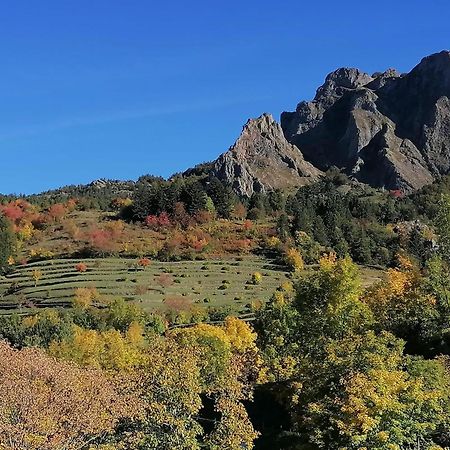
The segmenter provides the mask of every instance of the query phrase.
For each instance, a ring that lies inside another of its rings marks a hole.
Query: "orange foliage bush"
[[[60,203],[56,203],[58,204],[51,205],[49,208],[47,213],[49,217],[52,221],[59,222],[67,213],[66,207],[62,204]]]
[[[149,266],[151,264],[151,260],[148,258],[143,257],[138,260],[138,264],[139,266],[144,268]]]
[[[246,231],[248,231],[252,229],[253,227],[253,223],[252,221],[247,219],[247,220],[244,221],[243,225],[243,229]]]
[[[84,263],[81,262],[75,265],[75,270],[81,273],[86,272],[87,270],[87,265]]]

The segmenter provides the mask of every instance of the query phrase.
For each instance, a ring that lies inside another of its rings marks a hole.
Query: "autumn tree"
[[[125,333],[134,322],[143,325],[149,322],[150,318],[139,306],[131,302],[127,302],[122,298],[116,298],[106,304],[106,308],[101,311],[101,319],[105,326],[111,328],[118,330]],[[156,318],[156,322],[158,322],[158,318]]]
[[[289,268],[291,270],[294,272],[302,271],[304,268],[304,262],[301,253],[295,248],[291,247],[286,250],[284,256],[284,260],[286,264]]]
[[[55,222],[59,222],[67,213],[67,209],[66,209],[65,205],[64,205],[60,203],[57,203],[50,206],[47,213],[51,220]]]
[[[412,358],[405,355],[405,342],[388,332],[371,330],[380,323],[389,323],[395,319],[395,307],[385,310],[380,302],[383,298],[379,285],[375,302],[380,307],[372,312],[362,294],[356,268],[348,259],[337,260],[333,254],[321,259],[319,271],[302,277],[296,284],[293,301],[282,291],[277,292],[271,302],[257,314],[258,340],[265,365],[260,374],[260,382],[275,383],[275,396],[287,406],[298,440],[298,445],[320,449],[355,449],[367,448],[385,450],[396,448],[416,448],[418,442],[425,448],[437,448],[448,445],[449,439],[447,432],[449,418],[447,411],[449,403],[448,384],[450,380],[447,359],[425,360],[419,357]],[[404,303],[401,296],[411,292],[416,274],[411,267],[391,272],[391,280],[386,285],[387,304],[391,303],[390,294],[396,299],[391,302]]]
[[[138,333],[142,336],[144,330],[136,323],[132,323],[125,334],[113,329],[102,331],[84,329],[74,325],[74,332],[70,337],[62,341],[53,341],[49,347],[49,353],[57,358],[75,362],[81,365],[91,367],[113,370],[129,370],[136,366],[141,362],[142,357],[142,347],[143,341],[135,339]],[[132,335],[134,338],[130,339]]]
[[[299,327],[302,331],[300,344],[304,346],[304,352],[321,352],[327,341],[360,332],[369,327],[373,321],[371,309],[361,299],[362,289],[357,266],[348,258],[338,259],[334,253],[322,257],[320,261],[320,267],[318,271],[304,276],[295,284],[296,295],[294,304],[300,315]]]
[[[136,378],[135,384],[141,393],[145,413],[143,419],[135,425],[140,437],[139,448],[144,449],[157,448],[163,450],[200,450],[199,439],[203,432],[202,428],[197,419],[202,407],[201,393],[202,391],[198,356],[195,349],[179,345],[173,339],[154,339],[147,350],[146,357],[141,370],[135,374]]]
[[[151,264],[151,260],[149,258],[143,257],[138,260],[138,265],[143,268],[145,269],[147,267]]]
[[[5,343],[0,343],[0,446],[6,450],[17,450],[21,449],[34,450],[77,450],[90,444],[101,443],[104,439],[113,434],[116,426],[121,418],[133,416],[133,409],[138,410],[137,403],[130,397],[125,399],[103,373],[97,370],[79,368],[70,363],[59,362],[37,349],[14,350]]]
[[[43,276],[43,272],[39,269],[34,269],[31,274],[34,281],[34,286],[36,287],[38,283],[42,277]]]
[[[74,292],[73,304],[74,308],[86,309],[93,306],[94,302],[98,301],[100,299],[100,295],[98,291],[95,287],[88,287],[86,288],[76,288]]]
[[[377,328],[381,330],[387,330],[408,341],[409,345],[418,349],[417,345],[423,340],[430,342],[437,330],[438,315],[443,312],[442,305],[438,305],[437,298],[438,288],[435,284],[436,278],[439,274],[440,268],[430,261],[429,270],[429,276],[425,279],[416,264],[404,255],[399,255],[397,267],[388,269],[384,280],[374,284],[367,289],[363,297],[364,302],[371,308],[377,323]]]
[[[262,383],[281,383],[294,377],[298,374],[299,366],[299,356],[300,352],[299,335],[301,331],[298,326],[300,319],[300,315],[298,311],[294,306],[291,294],[282,290],[278,290],[272,297],[269,302],[257,312],[256,317],[257,343],[264,361],[264,366],[259,376]]]
[[[297,426],[308,436],[308,440],[320,449],[354,449],[365,448],[385,450],[396,448],[416,448],[418,442],[422,448],[432,448],[440,442],[436,439],[448,425],[449,385],[450,379],[446,362],[438,360],[430,361],[403,356],[404,342],[387,333],[378,335],[372,331],[334,341],[328,345],[323,359],[315,363],[314,371],[309,372],[311,377],[307,384],[299,385],[292,405]]]
[[[240,202],[239,202],[234,206],[232,214],[233,218],[241,220],[245,219],[247,215],[247,210],[244,204]]]
[[[75,265],[75,270],[78,272],[82,273],[87,271],[87,265],[85,263],[81,262]]]
[[[251,277],[251,284],[255,285],[259,285],[261,283],[262,279],[262,274],[259,272],[254,272]]]
[[[255,342],[256,336],[247,324],[235,318],[228,318],[223,327],[219,327],[203,324],[187,329],[178,329],[172,334],[176,341],[185,346],[195,348],[199,357],[199,363],[202,391],[214,400],[214,409],[221,419],[216,421],[211,431],[203,440],[209,448],[218,449],[238,450],[244,448],[252,448],[257,435],[249,418],[243,402],[252,398],[252,386],[256,379],[259,366],[258,354]]]

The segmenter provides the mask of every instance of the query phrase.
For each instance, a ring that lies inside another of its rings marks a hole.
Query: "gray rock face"
[[[232,147],[218,158],[214,164],[212,175],[231,184],[236,192],[241,195],[250,196],[255,192],[265,192],[279,188],[297,187],[317,180],[321,172],[311,164],[305,161],[300,151],[286,140],[280,125],[268,114],[264,114],[258,118],[249,120],[244,127],[240,136]]]
[[[450,172],[450,51],[444,51],[425,58],[408,74],[402,75],[392,69],[371,76],[356,69],[341,68],[327,76],[324,85],[319,88],[313,101],[299,103],[295,112],[282,112],[281,125],[286,139],[300,149],[306,160],[323,171],[334,165],[341,168],[358,180],[376,187],[385,187],[389,189],[401,189],[405,192],[410,192],[432,182],[435,176]]]

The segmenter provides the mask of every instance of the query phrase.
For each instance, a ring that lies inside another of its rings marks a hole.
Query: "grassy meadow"
[[[257,300],[266,301],[280,284],[286,280],[288,273],[281,267],[257,257],[245,257],[225,260],[167,262],[154,261],[148,266],[144,268],[137,265],[135,260],[116,258],[88,259],[59,259],[30,263],[16,268],[13,272],[0,278],[0,307],[3,312],[17,311],[24,308],[65,307],[70,306],[77,288],[95,287],[100,295],[105,298],[123,297],[125,300],[137,302],[146,310],[157,310],[165,307],[166,303],[175,302],[198,303],[216,306],[230,305],[238,312],[245,310],[247,304]],[[263,275],[259,284],[252,284],[252,276],[255,271]],[[83,262],[88,269],[84,272],[78,272],[75,266]]]
[[[284,267],[264,258],[255,256],[246,256],[226,259],[212,259],[204,261],[191,261],[167,262],[153,261],[145,268],[138,265],[137,260],[121,258],[71,259],[53,259],[19,265],[7,275],[0,277],[0,309],[1,313],[26,312],[37,308],[54,307],[70,307],[77,288],[95,288],[103,299],[123,298],[127,301],[135,302],[148,311],[166,309],[170,304],[185,305],[199,304],[212,307],[230,306],[235,313],[247,312],[251,303],[258,301],[265,302],[284,281],[288,280],[289,274]],[[370,284],[379,279],[381,275],[379,270],[361,267],[362,276],[365,284]],[[261,274],[261,281],[255,285],[251,276],[256,272]],[[81,263],[85,265],[86,271],[80,273],[75,266]]]

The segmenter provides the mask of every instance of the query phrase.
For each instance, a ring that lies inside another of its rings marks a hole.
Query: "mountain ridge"
[[[322,172],[336,166],[355,180],[374,187],[398,190],[409,193],[431,183],[439,176],[450,172],[450,52],[445,50],[426,57],[408,73],[402,74],[393,68],[370,75],[356,68],[339,68],[327,75],[324,82],[317,90],[313,100],[299,102],[294,112],[282,112],[279,125],[274,119],[266,123],[266,129],[252,134],[254,142],[248,140],[249,133],[247,127],[249,123],[259,123],[267,114],[248,121],[236,143],[215,161],[212,173],[223,181],[232,185],[239,194],[249,196],[254,192],[264,192],[271,189],[299,186],[313,182]],[[299,176],[287,176],[285,163],[294,156],[297,162]],[[266,164],[261,164],[261,155],[268,160]],[[285,139],[278,135],[281,128]],[[277,136],[268,140],[267,135]]]
[[[290,189],[314,182],[328,169],[337,167],[354,180],[374,187],[411,193],[431,183],[437,178],[450,172],[450,51],[445,50],[425,57],[408,73],[401,73],[392,68],[371,75],[356,68],[341,67],[328,74],[311,101],[299,101],[295,110],[282,112],[278,123],[268,112],[247,121],[235,143],[214,161],[197,165],[171,177],[196,175],[214,177],[231,186],[238,195],[249,197],[256,192],[266,192],[277,189]],[[61,187],[38,195],[74,190],[83,192],[100,189],[131,195],[135,182],[99,179],[87,185]]]

